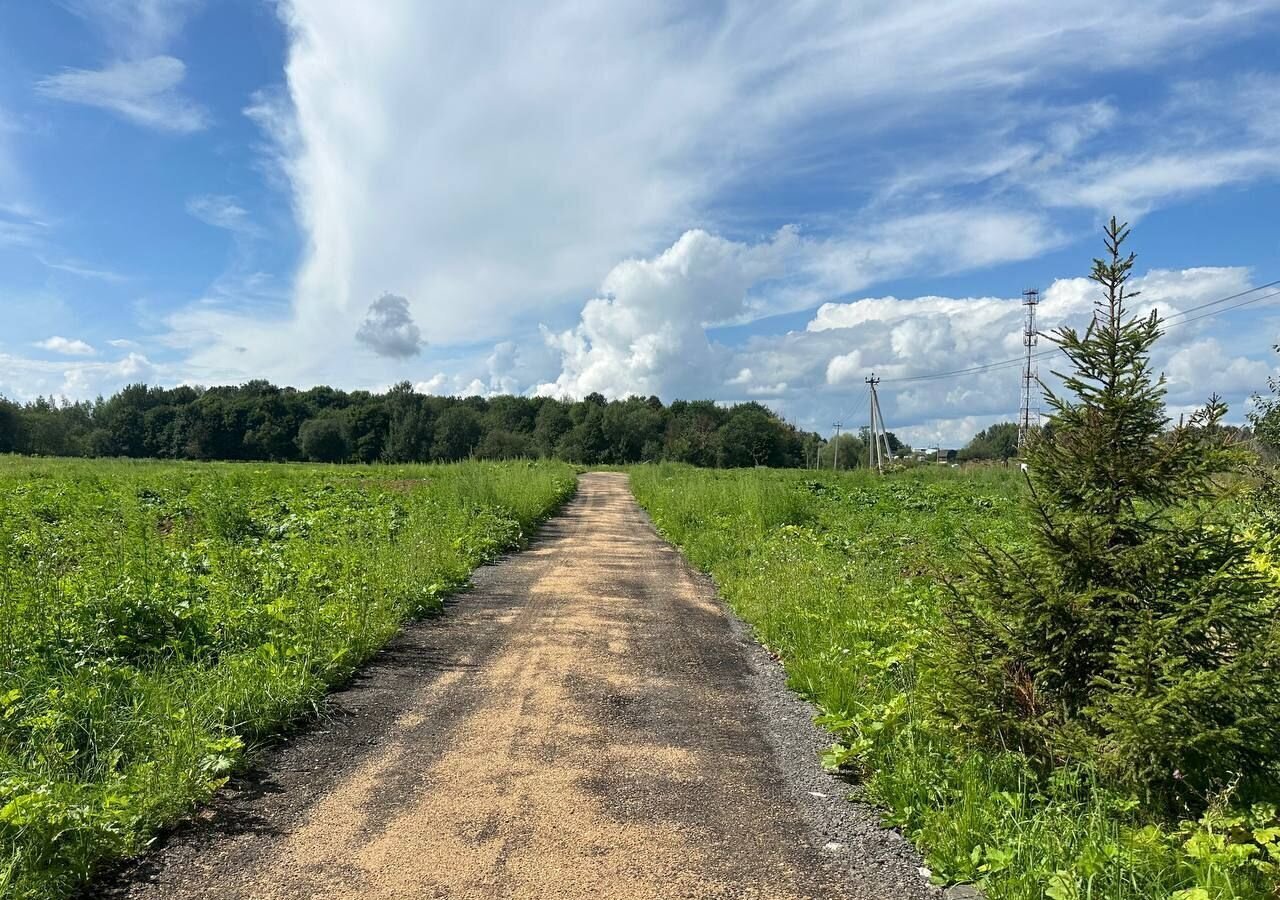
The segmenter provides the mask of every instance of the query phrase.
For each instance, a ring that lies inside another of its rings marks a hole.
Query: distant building
[[[918,462],[954,463],[959,450],[936,447],[926,447],[924,448],[914,448],[908,457]]]

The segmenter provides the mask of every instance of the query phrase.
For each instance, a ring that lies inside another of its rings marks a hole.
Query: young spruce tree
[[[1112,218],[1106,230],[1107,257],[1095,260],[1090,278],[1102,288],[1092,321],[1083,333],[1063,327],[1051,335],[1070,362],[1059,394],[1046,389],[1050,436],[1032,440],[1025,458],[1030,489],[1030,547],[1015,553],[979,547],[969,577],[954,586],[948,707],[962,726],[1003,746],[1017,747],[1047,767],[1067,762],[1088,763],[1154,801],[1188,802],[1238,777],[1269,778],[1280,755],[1280,676],[1275,603],[1248,558],[1248,549],[1216,502],[1221,490],[1214,479],[1241,464],[1219,425],[1227,407],[1214,396],[1204,409],[1172,427],[1164,407],[1164,379],[1151,371],[1148,353],[1161,334],[1158,315],[1132,316],[1126,304],[1138,294],[1127,289],[1135,255],[1121,253],[1129,229]]]

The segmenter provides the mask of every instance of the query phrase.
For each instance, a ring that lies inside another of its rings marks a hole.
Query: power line
[[[843,421],[856,421],[857,414],[861,412],[863,407],[869,401],[869,394],[863,393],[859,395],[858,399],[848,412],[839,418]]]
[[[943,379],[1025,365],[1026,356],[944,372],[880,379],[885,383],[902,383]],[[1162,324],[1191,314],[1280,284],[1278,279],[1235,294],[1220,298],[1171,314],[1163,320]],[[1165,327],[1165,331],[1173,328],[1279,296],[1280,289],[1218,310],[1173,322]],[[1061,348],[1055,347],[1032,355],[1032,360],[1045,358],[1061,352]]]
[[[1257,297],[1217,310],[1177,322],[1165,329],[1166,331],[1172,328],[1187,324],[1191,322],[1210,317],[1225,312],[1240,308],[1273,297],[1280,296],[1280,289],[1267,294]],[[1195,310],[1189,310],[1186,312],[1191,312]]]

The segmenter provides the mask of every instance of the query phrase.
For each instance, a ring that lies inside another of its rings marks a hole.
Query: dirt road
[[[873,814],[844,801],[841,786],[819,772],[809,710],[782,689],[778,674],[723,608],[710,585],[661,540],[629,493],[624,475],[589,474],[565,513],[548,524],[532,548],[477,573],[476,586],[437,621],[408,628],[351,687],[333,696],[328,721],[271,755],[261,771],[226,790],[206,816],[113,885],[98,885],[92,896],[261,900],[435,898],[871,898],[932,896],[902,838],[875,827]]]

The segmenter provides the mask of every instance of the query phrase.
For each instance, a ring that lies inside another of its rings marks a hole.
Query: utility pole
[[[1021,402],[1018,423],[1017,444],[1019,451],[1023,450],[1030,435],[1032,424],[1032,398],[1034,386],[1038,381],[1037,373],[1033,364],[1034,352],[1037,342],[1036,311],[1039,300],[1039,291],[1035,288],[1023,290],[1024,322],[1024,338],[1025,360],[1022,374],[1021,393]],[[1039,425],[1039,415],[1037,409],[1035,425]]]
[[[833,467],[833,471],[838,471],[839,441],[842,424],[842,420],[838,420],[833,423],[835,430],[834,450]]]
[[[884,456],[882,452],[880,432],[883,426],[882,418],[880,413],[876,388],[881,381],[873,374],[864,380],[870,387],[870,428],[868,445],[869,455],[869,466],[883,474]],[[887,452],[887,438],[883,447]]]

